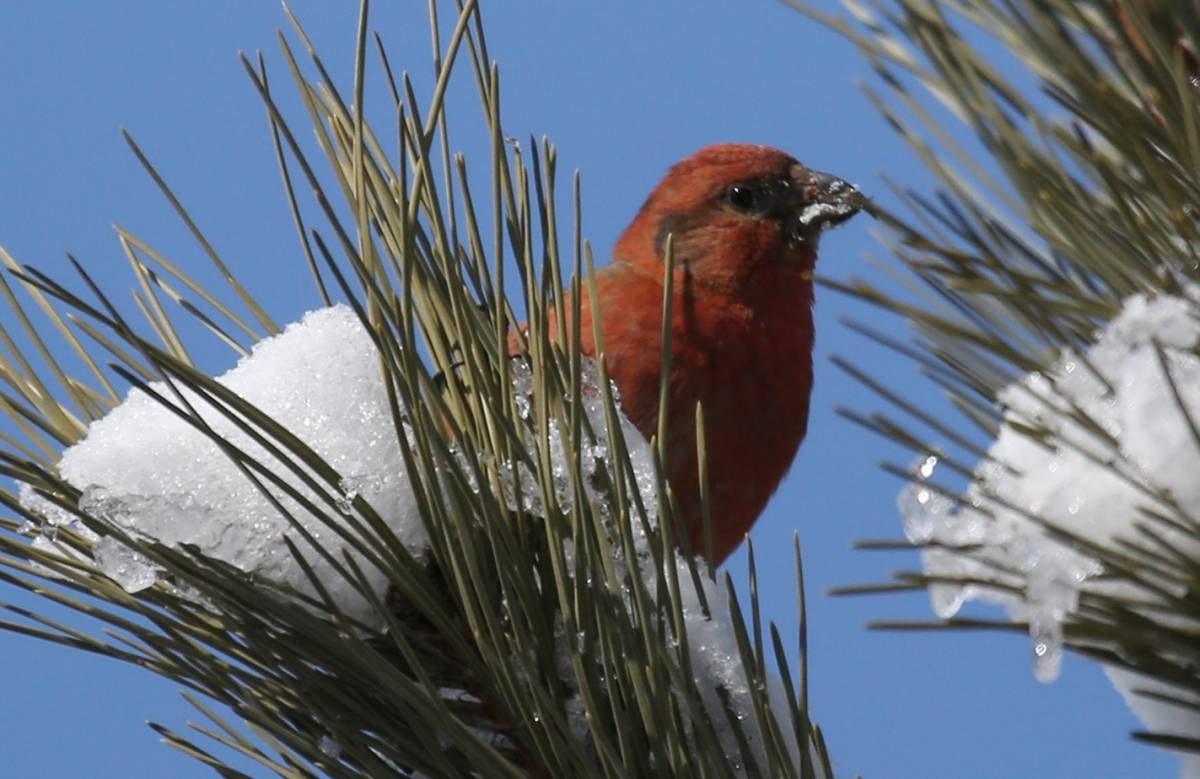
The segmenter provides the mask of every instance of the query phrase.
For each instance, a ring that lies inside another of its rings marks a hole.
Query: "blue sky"
[[[289,81],[274,39],[286,20],[277,3],[237,1],[84,3],[48,2],[0,5],[0,94],[5,108],[0,150],[0,242],[19,260],[65,275],[64,251],[71,251],[118,297],[134,285],[110,226],[121,223],[208,282],[216,282],[197,248],[118,137],[124,126],[136,136],[217,247],[280,322],[318,305],[284,200],[261,106],[235,55],[264,48],[277,92]],[[817,378],[809,436],[791,473],[754,531],[767,614],[790,636],[795,629],[790,535],[799,528],[806,555],[814,707],[842,776],[950,778],[1173,776],[1175,759],[1127,739],[1136,722],[1097,667],[1070,656],[1054,685],[1033,680],[1027,640],[1015,636],[884,634],[862,629],[870,618],[929,618],[924,596],[835,599],[822,595],[832,586],[885,580],[891,570],[917,566],[915,554],[854,552],[854,539],[900,536],[894,500],[900,484],[875,466],[904,454],[834,414],[835,405],[875,409],[873,397],[827,361],[835,353],[851,356],[915,402],[941,411],[944,402],[908,365],[837,324],[848,315],[896,332],[899,322],[822,289],[817,304]],[[622,2],[584,8],[565,3],[489,4],[491,54],[502,64],[506,130],[520,139],[546,134],[558,145],[560,170],[583,172],[585,230],[602,258],[667,165],[701,146],[717,141],[750,141],[784,147],[812,166],[845,177],[888,202],[880,174],[920,189],[930,178],[852,84],[870,73],[848,43],[775,2]],[[0,636],[0,724],[6,776],[200,777],[211,773],[156,741],[147,718],[178,728],[196,716],[169,682],[107,660],[4,634]],[[429,39],[422,3],[379,3],[374,24],[388,44],[393,66],[412,70],[421,95],[429,94]],[[301,0],[292,4],[337,77],[349,89],[357,3]],[[862,256],[882,253],[863,218],[824,240],[820,271],[833,276],[878,276]],[[459,146],[483,161],[478,106],[467,89],[450,102]],[[206,368],[221,372],[233,359],[215,349],[200,354]],[[37,605],[21,593],[0,589],[0,600]],[[738,578],[745,569],[741,554],[730,564]],[[292,102],[296,124],[308,121]]]

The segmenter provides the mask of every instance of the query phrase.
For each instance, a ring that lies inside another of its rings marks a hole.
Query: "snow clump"
[[[81,491],[80,508],[115,524],[131,535],[171,545],[192,544],[211,557],[314,597],[317,593],[284,542],[285,537],[297,545],[334,601],[346,614],[370,624],[379,624],[370,603],[298,534],[281,512],[213,440],[142,390],[134,388],[120,405],[91,425],[85,438],[65,451],[58,466],[61,477]],[[326,499],[307,486],[291,468],[256,442],[213,404],[184,388],[186,401],[218,437],[260,463],[327,515],[349,514],[354,496],[362,495],[413,554],[420,555],[428,543],[407,478],[375,346],[351,308],[340,305],[311,312],[277,336],[265,339],[217,381],[288,429],[340,474],[339,484],[321,484]],[[92,553],[100,569],[132,593],[152,585],[161,573],[153,563],[109,536],[98,540]],[[260,483],[316,541],[335,551],[345,543],[331,528],[259,473]],[[40,511],[52,525],[72,525],[74,517],[46,502],[24,486],[21,502]],[[383,573],[353,553],[369,583],[378,590],[386,586]],[[166,399],[178,403],[171,389],[159,381],[150,387]],[[323,480],[301,464],[298,469],[319,484]],[[53,545],[44,532],[34,543]]]
[[[1150,525],[1173,554],[1200,561],[1196,538],[1149,519],[1146,509],[1168,517],[1200,517],[1200,445],[1193,435],[1193,424],[1200,424],[1200,296],[1194,288],[1184,296],[1131,296],[1084,356],[1067,348],[1049,373],[1031,373],[999,393],[1006,420],[965,494],[968,506],[962,508],[924,484],[938,463],[934,456],[917,463],[916,481],[904,489],[898,501],[910,542],[931,545],[921,551],[927,575],[999,581],[1013,590],[975,585],[936,584],[929,588],[933,610],[942,618],[952,617],[967,600],[980,599],[1002,604],[1013,620],[1028,622],[1037,679],[1052,681],[1060,672],[1064,623],[1076,609],[1083,591],[1153,599],[1153,592],[1103,578],[1104,566],[1081,545],[1052,535],[1030,515],[1071,538],[1111,548],[1117,539],[1162,554],[1163,550],[1137,531],[1137,525]],[[1129,671],[1107,668],[1109,676],[1150,730],[1200,737],[1200,711],[1134,694],[1151,683]],[[1185,776],[1200,776],[1200,755],[1185,761]],[[1155,584],[1171,592],[1180,585],[1164,577]],[[1194,701],[1185,690],[1155,690]],[[1157,620],[1171,619],[1150,607],[1145,616]],[[1026,432],[1030,429],[1048,433],[1041,442]]]

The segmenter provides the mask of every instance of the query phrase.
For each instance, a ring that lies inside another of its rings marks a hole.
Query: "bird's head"
[[[717,289],[734,291],[788,276],[810,278],[821,231],[848,220],[869,202],[856,188],[833,176],[809,169],[786,153],[769,147],[745,144],[724,144],[706,147],[673,166],[652,193],[615,248],[615,258],[660,273],[669,234],[672,238],[674,263],[698,283]]]

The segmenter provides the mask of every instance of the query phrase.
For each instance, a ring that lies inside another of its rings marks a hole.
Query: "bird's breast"
[[[807,304],[794,309],[784,321],[749,313],[731,316],[711,315],[706,323],[702,317],[678,319],[673,335],[672,362],[672,400],[682,403],[674,409],[692,415],[698,402],[703,405],[706,428],[713,446],[724,444],[735,449],[752,449],[769,454],[772,459],[783,459],[785,469],[805,432],[812,375],[812,321]],[[720,454],[712,450],[709,459]],[[691,420],[679,420],[685,426]]]
[[[668,423],[667,427],[668,477],[685,520],[693,530],[693,549],[702,550],[696,428],[696,405],[703,406],[710,497],[717,562],[724,559],[741,541],[786,473],[805,434],[812,377],[812,346],[811,287],[780,288],[769,297],[748,302],[681,288],[673,299]],[[620,391],[622,410],[647,438],[657,433],[661,369],[662,285],[631,276],[618,267],[600,281],[606,361]],[[588,321],[583,331],[585,351],[595,354]]]
[[[669,475],[681,504],[696,530],[699,498],[698,465],[694,419],[696,404],[703,406],[710,500],[718,559],[734,549],[757,518],[789,468],[806,431],[811,387],[813,331],[810,305],[802,299],[785,311],[742,310],[728,305],[676,318],[673,332]]]

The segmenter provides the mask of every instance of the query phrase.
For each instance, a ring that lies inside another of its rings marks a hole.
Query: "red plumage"
[[[805,434],[813,376],[813,271],[822,229],[848,219],[867,202],[856,189],[835,178],[808,169],[783,152],[763,146],[727,144],[705,148],[675,165],[658,185],[615,246],[613,261],[597,273],[599,310],[608,369],[620,392],[622,410],[647,438],[657,433],[666,235],[672,235],[674,264],[667,456],[669,478],[697,554],[704,551],[697,468],[695,407],[704,404],[715,564],[729,556],[759,516],[788,469]],[[585,294],[581,317],[581,349],[595,357],[592,309]]]

